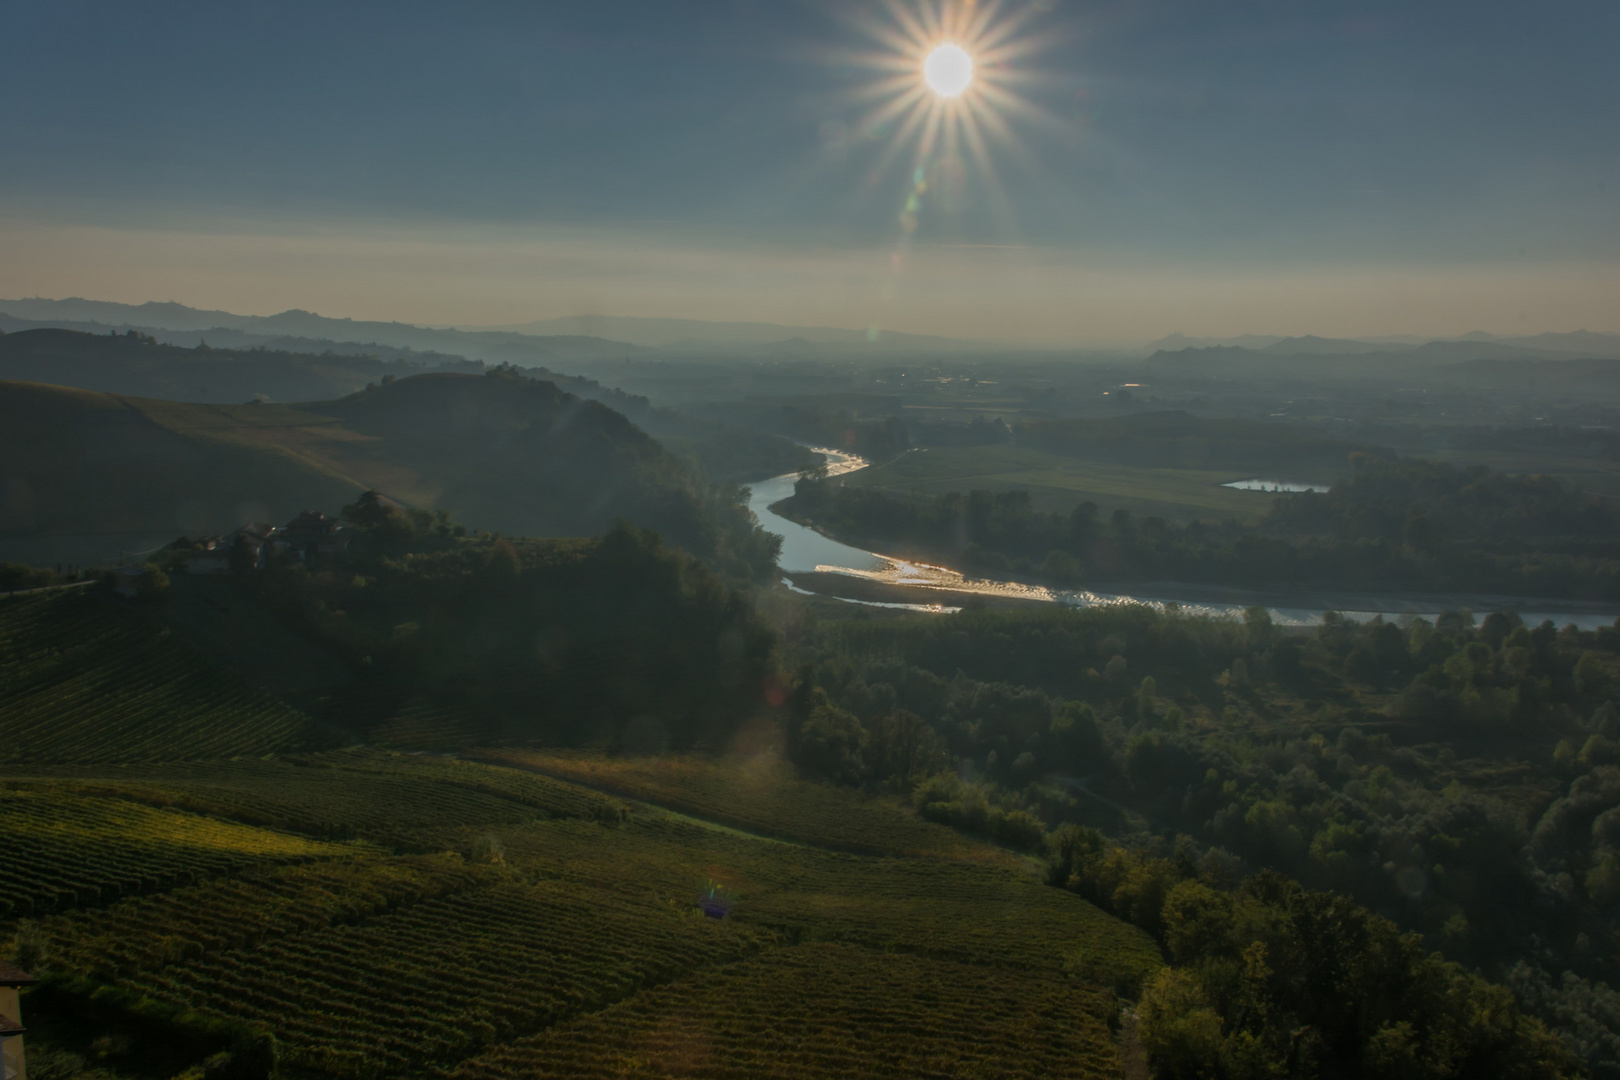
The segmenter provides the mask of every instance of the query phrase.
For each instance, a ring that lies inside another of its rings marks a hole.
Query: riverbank
[[[972,577],[933,562],[928,556],[917,558],[875,552],[826,536],[811,522],[797,521],[777,508],[793,495],[797,473],[753,484],[749,504],[766,530],[784,537],[780,569],[796,588],[860,603],[923,605],[959,605],[969,599],[996,604],[1054,603],[1082,607],[1140,603],[1158,607],[1177,606],[1190,613],[1236,617],[1249,607],[1264,606],[1279,626],[1317,625],[1327,610],[1361,622],[1380,616],[1390,620],[1420,617],[1433,619],[1444,611],[1470,610],[1479,616],[1492,611],[1514,610],[1531,625],[1547,620],[1588,630],[1613,624],[1620,615],[1620,605],[1578,601],[1492,595],[1360,593],[1302,589],[1269,591],[1175,582],[1099,583],[1089,588],[1064,587],[1017,575],[996,579]],[[860,457],[822,448],[813,448],[829,458],[829,473],[842,476],[867,466]]]

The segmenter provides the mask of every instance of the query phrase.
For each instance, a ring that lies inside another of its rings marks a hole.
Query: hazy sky
[[[440,323],[507,323],[581,312],[767,320],[1060,341],[1148,338],[1164,333],[1435,333],[1620,327],[1620,64],[1620,5],[1611,0],[1274,2],[1183,0],[1005,3],[992,16],[1021,54],[1000,65],[1012,91],[993,111],[1015,137],[923,160],[926,188],[904,221],[917,159],[899,124],[871,125],[874,56],[906,59],[879,38],[883,5],[740,0],[560,3],[80,3],[69,0],[8,0],[0,6],[0,294],[170,300],[257,314],[298,306],[328,314]]]

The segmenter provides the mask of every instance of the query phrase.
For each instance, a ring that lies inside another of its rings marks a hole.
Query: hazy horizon
[[[578,334],[618,341],[609,325],[590,326],[591,321],[607,324],[616,321],[689,323],[695,326],[759,326],[791,331],[843,331],[869,334],[875,327],[829,323],[792,323],[766,319],[703,317],[691,315],[648,315],[611,311],[585,311],[498,322],[456,323],[391,316],[374,317],[345,310],[303,306],[237,306],[193,303],[171,296],[130,299],[93,295],[36,296],[19,294],[0,298],[0,305],[22,301],[60,303],[79,301],[130,306],[174,304],[204,312],[218,312],[240,317],[267,318],[298,311],[323,318],[361,322],[391,322],[433,329],[488,330],[530,333]],[[1374,329],[1358,332],[1327,333],[1313,327],[1287,333],[1265,326],[1215,332],[1177,328],[1146,336],[1060,340],[970,337],[902,327],[878,327],[883,332],[924,338],[937,337],[953,342],[989,346],[1017,345],[1035,349],[1132,349],[1179,337],[1195,343],[1234,342],[1247,338],[1325,338],[1373,342],[1400,339],[1448,341],[1484,333],[1491,337],[1509,339],[1583,332],[1620,335],[1620,330],[1609,324],[1509,327],[1495,331],[1479,325],[1436,332],[1424,332]],[[535,324],[577,320],[582,326],[542,331],[530,328]],[[0,311],[27,320],[37,318],[0,307]],[[54,321],[79,321],[67,316],[57,316]]]
[[[1620,76],[1602,55],[1620,25],[1615,7],[1571,0],[1528,11],[1509,4],[1330,4],[1306,11],[1249,1],[1210,12],[1186,0],[1133,4],[989,4],[976,124],[926,147],[903,106],[917,74],[890,3],[669,8],[620,0],[579,10],[494,5],[467,19],[425,5],[320,7],[292,3],[248,11],[169,5],[135,11],[80,2],[7,6],[0,28],[19,47],[0,84],[14,103],[0,175],[0,294],[176,302],[250,314],[294,309],[427,325],[502,325],[577,315],[771,322],[1073,347],[1147,341],[1170,333],[1356,336],[1611,330],[1620,276],[1620,229],[1609,184],[1620,154],[1610,134]]]

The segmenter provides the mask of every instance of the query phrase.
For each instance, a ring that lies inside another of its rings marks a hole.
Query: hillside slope
[[[26,999],[31,1067],[69,1076],[72,1057],[93,1054],[108,1068],[164,1063],[166,1076],[208,1060],[225,1075],[295,1075],[340,1078],[457,1075],[790,1075],[808,1078],[928,1075],[1119,1077],[1111,1023],[1119,1008],[1111,987],[1138,985],[1162,963],[1150,937],[1071,894],[1049,888],[1007,853],[969,842],[961,857],[870,857],[760,838],[514,770],[426,756],[348,751],[270,762],[229,762],[210,766],[3,770],[9,792],[0,816],[27,855],[0,915],[0,951],[26,912],[45,950],[44,985]],[[865,817],[869,801],[831,788],[849,825]],[[723,895],[722,918],[706,917],[703,902]],[[876,836],[895,816],[873,815]]]
[[[304,402],[337,399],[387,379],[436,372],[483,374],[486,364],[457,355],[326,339],[263,336],[219,328],[205,332],[142,332],[106,333],[94,324],[78,324],[72,329],[49,328],[0,315],[0,380],[28,381],[144,398],[216,404],[237,404],[249,401]],[[816,458],[786,438],[678,413],[589,378],[531,366],[527,372],[582,398],[599,401],[625,416],[684,460],[689,460],[716,481],[733,483],[815,466]]]
[[[363,489],[361,485],[307,459],[277,450],[268,432],[279,428],[334,427],[333,420],[279,407],[171,406],[108,394],[28,383],[0,382],[0,537],[36,538],[42,561],[51,561],[49,537],[100,535],[114,541],[132,535],[167,538],[227,530],[247,520],[284,520],[306,507],[337,507]],[[193,428],[233,433],[236,442],[194,437]]]
[[[54,561],[50,537],[81,535],[164,537],[226,531],[248,520],[284,521],[307,507],[334,512],[361,491],[373,488],[415,507],[447,510],[469,526],[532,536],[582,536],[602,532],[618,517],[661,532],[675,545],[741,573],[762,573],[774,560],[774,548],[733,498],[715,490],[619,413],[508,369],[482,375],[433,374],[383,382],[344,399],[300,408],[272,405],[192,405],[23,383],[0,383],[0,460],[5,461],[0,496],[0,536],[35,538],[38,561]]]

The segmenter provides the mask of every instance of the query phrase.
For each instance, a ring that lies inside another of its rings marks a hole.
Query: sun
[[[862,190],[871,193],[895,170],[907,179],[897,222],[907,238],[918,231],[931,204],[958,213],[966,198],[981,198],[1011,236],[1014,214],[1002,188],[994,158],[1006,155],[1025,166],[1034,158],[1014,128],[1032,123],[1046,128],[1063,126],[1024,92],[1044,85],[1044,77],[1029,65],[1033,55],[1049,47],[1054,36],[1033,26],[1052,4],[1009,0],[878,0],[850,16],[851,27],[866,43],[830,57],[837,63],[872,73],[852,90],[851,102],[865,113],[850,126],[879,147]]]
[[[923,64],[923,75],[928,86],[941,98],[954,98],[959,96],[972,84],[974,68],[973,58],[965,49],[954,43],[943,43],[929,52]]]

